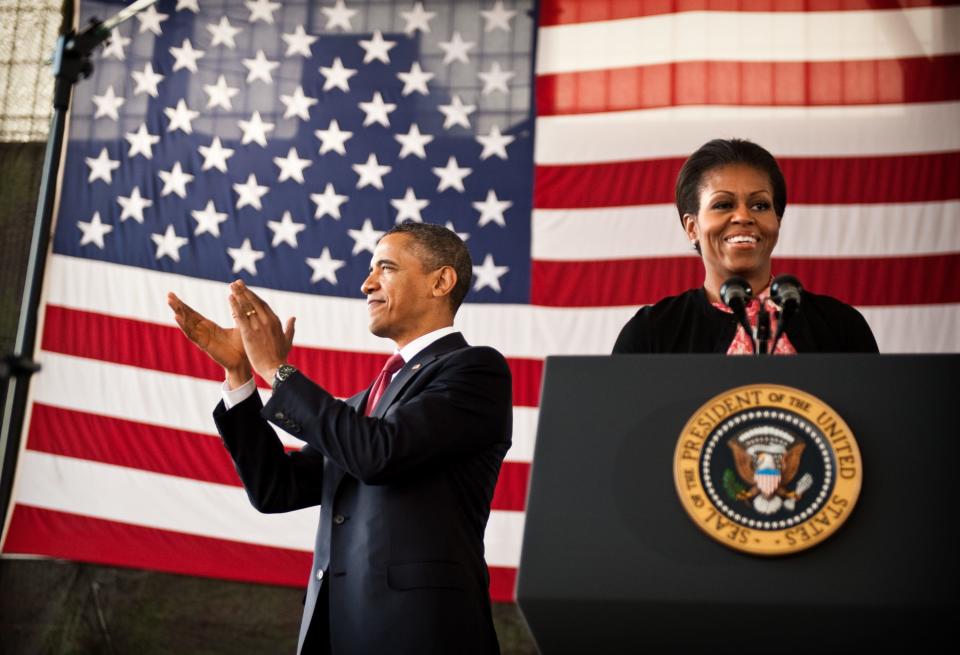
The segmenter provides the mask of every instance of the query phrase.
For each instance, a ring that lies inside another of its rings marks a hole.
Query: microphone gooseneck
[[[792,317],[800,310],[803,287],[797,278],[791,275],[779,275],[771,282],[771,299],[781,308],[778,326],[770,350],[774,350],[786,327]]]
[[[755,355],[768,355],[773,349],[768,350],[767,346],[770,336],[770,314],[766,309],[763,302],[758,309],[757,320],[756,334]]]

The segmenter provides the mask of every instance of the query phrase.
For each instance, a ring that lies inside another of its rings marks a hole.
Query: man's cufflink
[[[272,390],[275,392],[279,385],[291,376],[298,369],[288,364],[284,364],[279,366],[276,372],[272,385]]]

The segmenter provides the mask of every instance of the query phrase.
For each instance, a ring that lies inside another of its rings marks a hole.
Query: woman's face
[[[711,170],[704,174],[698,215],[687,214],[684,218],[686,230],[691,241],[699,243],[708,279],[719,283],[734,275],[741,275],[750,280],[752,286],[762,281],[759,291],[769,280],[771,254],[778,240],[780,221],[774,210],[772,185],[766,173],[750,166],[741,164],[732,164]]]

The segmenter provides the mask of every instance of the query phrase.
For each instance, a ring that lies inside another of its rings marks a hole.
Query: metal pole
[[[54,72],[56,76],[53,117],[44,160],[39,199],[35,219],[21,303],[17,334],[13,354],[7,358],[8,370],[0,436],[0,455],[3,459],[0,471],[0,526],[5,523],[19,447],[20,436],[25,417],[26,404],[30,375],[40,367],[33,361],[36,337],[40,295],[52,225],[60,158],[73,84],[63,77],[67,42],[73,38],[72,33],[61,36],[58,40],[54,57]]]

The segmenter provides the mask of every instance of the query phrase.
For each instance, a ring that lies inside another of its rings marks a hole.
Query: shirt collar
[[[402,348],[394,352],[399,352],[403,358],[405,363],[409,362],[422,351],[441,338],[459,331],[454,326],[447,326],[420,336],[412,341]]]

